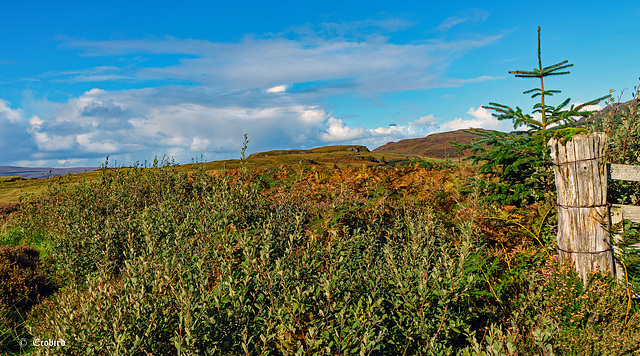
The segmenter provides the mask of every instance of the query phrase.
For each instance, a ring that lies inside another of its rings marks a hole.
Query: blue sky
[[[194,159],[216,160],[239,157],[244,132],[250,137],[248,153],[276,149],[305,148],[338,144],[363,144],[372,149],[390,141],[425,136],[431,133],[471,127],[511,130],[511,123],[495,121],[481,106],[493,102],[522,107],[528,113],[535,102],[522,92],[537,86],[536,80],[516,79],[507,71],[537,67],[537,25],[542,26],[543,67],[567,59],[574,65],[569,76],[549,78],[547,88],[563,90],[552,104],[558,104],[568,97],[576,104],[627,88],[621,100],[629,100],[640,76],[640,43],[637,26],[640,21],[640,6],[634,1],[619,1],[612,5],[585,6],[584,2],[557,4],[551,1],[528,2],[422,1],[201,1],[28,1],[1,1],[0,7],[0,165],[68,167],[73,166],[99,166],[107,157],[125,165],[168,155],[185,164]]]

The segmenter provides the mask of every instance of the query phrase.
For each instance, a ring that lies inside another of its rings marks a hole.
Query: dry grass
[[[364,164],[368,167],[384,166],[391,162],[402,162],[417,157],[397,154],[364,152],[356,152],[348,150],[348,146],[327,146],[304,151],[309,153],[300,154],[294,150],[286,151],[291,154],[278,154],[263,156],[255,154],[259,157],[249,157],[245,162],[246,167],[252,169],[268,169],[283,166],[298,168],[315,166],[317,168],[341,169],[358,168]],[[42,194],[52,183],[71,184],[77,184],[83,180],[88,182],[97,181],[100,170],[90,172],[66,175],[57,177],[36,179],[23,179],[19,177],[0,177],[0,205],[20,201],[21,196]],[[232,170],[243,166],[240,159],[204,162],[204,170],[211,171]],[[177,171],[191,172],[202,167],[200,162],[178,166]],[[438,163],[444,161],[443,159],[426,158],[429,162]]]
[[[48,178],[34,179],[22,179],[19,177],[0,177],[0,204],[5,204],[19,202],[21,197],[28,195],[39,195],[46,191],[51,184],[58,182],[65,184],[78,184],[81,180],[94,181],[98,179],[98,171],[92,171],[94,172],[80,173]]]

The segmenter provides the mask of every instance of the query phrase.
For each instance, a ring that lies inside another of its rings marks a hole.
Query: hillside
[[[619,103],[613,103],[609,105],[590,116],[586,118],[582,118],[576,122],[579,124],[596,120],[606,116],[612,113],[615,115],[628,115],[632,107],[637,109],[640,104],[640,99],[636,98],[625,102]]]
[[[316,166],[328,168],[340,168],[368,166],[380,166],[398,163],[408,160],[411,154],[394,153],[388,154],[383,154],[379,152],[371,152],[367,147],[358,145],[337,145],[333,146],[325,146],[309,149],[277,150],[255,153],[248,156],[245,163],[246,167],[251,168],[266,168],[283,166]],[[205,169],[210,170],[231,169],[240,167],[241,161],[237,159],[227,160],[210,162],[205,164]]]
[[[461,129],[455,131],[432,134],[422,138],[406,139],[395,142],[390,142],[373,150],[374,153],[390,153],[402,155],[419,155],[424,157],[441,158],[465,157],[470,155],[468,150],[459,155],[456,154],[458,149],[452,146],[451,142],[463,144],[470,143],[476,136]]]
[[[357,153],[363,152],[367,153],[370,152],[368,148],[364,146],[354,145],[337,145],[335,146],[326,146],[305,150],[300,149],[282,150],[276,150],[257,153],[252,154],[247,157],[249,159],[269,157],[289,155],[301,155],[323,153],[348,152],[352,152]]]
[[[443,158],[466,157],[471,153],[467,150],[457,156],[457,148],[452,146],[451,142],[463,144],[470,143],[476,136],[461,129],[454,131],[433,134],[420,138],[406,139],[395,142],[390,142],[373,150],[372,153],[383,153],[387,154],[391,153],[401,155],[417,155],[427,157],[445,159]],[[578,120],[575,125],[579,126],[584,124],[601,118],[612,113],[615,115],[627,115],[632,107],[637,108],[640,104],[640,99],[633,99],[628,101],[620,103],[614,103],[607,106],[589,117]]]
[[[175,170],[191,172],[203,167],[205,171],[219,171],[239,168],[243,165],[250,169],[264,169],[277,168],[282,166],[289,167],[313,166],[318,168],[335,169],[343,169],[351,167],[360,168],[364,165],[368,167],[391,165],[402,165],[408,162],[410,155],[389,153],[383,153],[370,152],[367,147],[356,145],[338,145],[334,146],[326,146],[304,150],[279,150],[250,154],[244,163],[238,159],[234,159],[192,164],[179,165]],[[90,182],[99,180],[99,172],[94,168],[36,168],[0,167],[0,204],[17,202],[23,194],[39,194],[54,182],[60,182],[66,184],[76,184],[82,180]],[[83,172],[66,176],[70,172]],[[26,178],[43,178],[41,179],[23,179]]]

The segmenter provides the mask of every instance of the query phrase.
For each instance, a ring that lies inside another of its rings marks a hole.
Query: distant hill
[[[98,167],[82,167],[62,168],[58,168],[36,167],[38,168],[28,167],[0,166],[0,176],[15,176],[27,178],[40,178],[64,175],[71,173],[80,173],[93,171],[99,169]]]
[[[458,155],[456,153],[458,149],[452,146],[450,142],[463,144],[470,143],[476,136],[461,130],[432,134],[422,138],[405,139],[397,142],[390,142],[373,150],[372,153],[391,153],[401,155],[419,155],[424,157],[439,158],[449,158],[466,157],[471,154],[468,150]],[[628,113],[630,108],[640,106],[640,99],[636,98],[622,103],[614,103],[609,105],[587,118],[582,118],[574,124],[579,126],[591,121],[596,120],[610,113],[624,114]]]
[[[611,113],[623,115],[629,113],[631,107],[639,108],[637,107],[640,106],[640,98],[636,98],[626,102],[618,103],[613,103],[609,105],[590,116],[586,118],[582,118],[577,121],[578,125],[579,124],[596,120],[601,118]]]
[[[298,149],[284,150],[276,150],[257,153],[252,154],[247,157],[248,159],[270,157],[288,155],[301,155],[323,153],[348,152],[360,153],[362,152],[366,153],[370,152],[368,148],[364,146],[356,145],[338,145],[334,146],[326,146],[305,150]]]
[[[468,150],[457,156],[458,148],[452,146],[450,142],[464,144],[469,143],[477,136],[461,130],[432,134],[422,138],[406,139],[395,142],[390,142],[373,150],[374,153],[391,153],[401,155],[419,155],[424,157],[441,158],[465,157],[471,155]]]
[[[309,149],[301,149],[277,150],[254,153],[248,156],[245,163],[247,167],[260,168],[277,167],[283,165],[288,166],[299,165],[306,166],[310,165],[317,166],[323,166],[329,168],[361,167],[362,165],[371,166],[386,165],[385,161],[381,161],[381,154],[375,154],[369,151],[367,147],[359,145],[337,145],[333,146],[326,146]],[[207,163],[207,169],[235,168],[240,166],[240,160],[226,160]],[[390,155],[389,159],[393,161],[407,161],[406,156]]]

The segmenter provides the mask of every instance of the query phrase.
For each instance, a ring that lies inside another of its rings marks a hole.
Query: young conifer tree
[[[584,111],[585,107],[596,104],[609,96],[604,96],[576,106],[572,105],[567,107],[571,99],[567,99],[557,106],[553,106],[548,103],[548,98],[561,91],[545,89],[545,78],[551,76],[565,75],[570,73],[567,69],[574,65],[565,60],[547,67],[542,66],[540,30],[538,26],[538,67],[530,71],[526,70],[508,71],[516,77],[540,79],[540,87],[522,92],[540,100],[533,107],[532,114],[526,114],[519,106],[514,109],[509,106],[492,102],[482,108],[495,111],[491,114],[499,120],[513,120],[514,130],[524,126],[529,130],[513,132],[509,134],[493,131],[471,129],[467,131],[479,137],[470,144],[459,146],[463,149],[471,149],[473,156],[469,157],[476,164],[481,164],[480,172],[499,179],[485,182],[481,184],[490,200],[519,205],[540,199],[553,185],[553,179],[550,173],[548,156],[549,152],[547,145],[548,133],[570,123],[574,122],[576,118],[590,115],[592,111]]]

